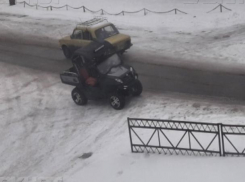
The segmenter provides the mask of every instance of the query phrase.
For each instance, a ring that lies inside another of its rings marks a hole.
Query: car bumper
[[[134,45],[131,43],[128,45],[127,44],[123,50],[127,50],[128,49],[132,46]]]
[[[122,94],[126,96],[131,96],[132,94],[132,89],[135,83],[138,79],[138,75],[134,75],[137,77],[130,82],[131,83],[126,83],[122,85],[120,85],[119,89]]]

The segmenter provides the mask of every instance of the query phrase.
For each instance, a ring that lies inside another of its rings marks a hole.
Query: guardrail
[[[232,10],[226,7],[221,4],[220,4],[211,10],[206,13],[209,13],[219,8],[219,9],[222,14],[223,10],[224,9],[225,9],[229,11],[233,11]]]
[[[72,9],[82,9],[85,14],[85,12],[96,13],[100,13],[102,15],[119,15],[132,14],[143,12],[144,15],[147,15],[149,13],[162,14],[174,12],[174,14],[182,13],[183,14],[187,14],[187,13],[180,10],[176,8],[168,11],[159,12],[150,10],[145,8],[141,9],[137,11],[122,11],[118,13],[110,13],[104,10],[105,9],[96,10],[96,11],[89,9],[84,6],[77,7],[73,7],[67,4],[59,7],[55,6],[43,6],[36,4],[32,5],[26,2],[27,1],[21,1],[23,2],[18,2],[19,4],[23,4],[25,8],[26,6],[31,7],[35,7],[36,9],[41,8],[47,9],[48,10],[61,9],[63,8],[67,10]]]
[[[72,9],[82,9],[85,14],[86,10],[87,12],[94,13],[99,13],[102,15],[119,15],[132,14],[143,12],[144,15],[146,15],[150,13],[157,14],[164,14],[174,12],[174,14],[179,14],[177,13],[185,14],[189,14],[176,8],[168,11],[161,11],[163,12],[157,11],[153,11],[146,8],[141,9],[136,11],[124,11],[124,10],[118,13],[110,13],[103,9],[95,10],[96,11],[86,8],[88,7],[82,6],[78,7],[74,7],[67,4],[59,7],[50,5],[51,6],[42,6],[38,4],[34,4],[32,5],[26,2],[27,1],[21,1],[23,2],[18,2],[18,4],[23,4],[25,8],[26,6],[31,7],[35,7],[36,9],[41,8],[53,11],[55,9],[61,9],[63,8],[67,10]],[[223,13],[223,9],[230,11],[233,11],[221,4],[220,4],[206,13],[209,13],[219,8],[221,13],[222,11]]]
[[[131,148],[132,153],[154,152],[153,153],[175,154],[180,155],[178,154],[187,155],[220,156],[245,156],[245,148],[240,149],[238,148],[245,147],[244,143],[245,135],[245,125],[225,125],[221,123],[207,123],[179,121],[162,120],[146,119],[132,118],[128,118],[128,124]],[[234,140],[234,135],[236,137]]]

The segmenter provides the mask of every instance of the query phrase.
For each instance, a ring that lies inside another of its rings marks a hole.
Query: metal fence
[[[46,6],[42,6],[38,4],[31,4],[25,1],[20,1],[22,2],[16,2],[19,4],[23,4],[24,8],[27,7],[33,7],[37,9],[39,8],[44,9],[46,9],[52,11],[56,9],[67,9],[65,10],[74,9],[78,10],[81,9],[84,13],[86,12],[95,13],[93,14],[98,13],[101,15],[123,15],[123,16],[127,14],[136,14],[141,12],[145,15],[153,13],[154,14],[164,14],[174,12],[174,14],[189,14],[176,8],[173,9],[168,11],[156,11],[150,10],[146,8],[143,8],[139,10],[135,11],[128,11],[122,10],[121,12],[115,13],[110,13],[103,9],[95,10],[88,9],[88,8],[84,6],[76,7],[71,6],[67,4],[62,6],[54,6],[50,5]],[[221,13],[225,10],[232,11],[232,10],[226,7],[222,4],[219,4],[219,5],[215,7],[211,10],[206,13],[209,13],[217,9],[219,9]]]
[[[187,13],[176,8],[173,9],[168,11],[156,11],[150,10],[146,8],[143,8],[139,10],[135,11],[128,11],[122,10],[121,12],[115,13],[110,13],[103,9],[95,10],[88,9],[87,7],[83,6],[77,7],[73,7],[67,4],[62,6],[51,6],[53,5],[46,6],[42,6],[38,4],[29,4],[28,2],[24,1],[20,2],[17,3],[19,4],[23,4],[24,8],[27,7],[33,7],[37,9],[39,8],[46,9],[52,11],[56,9],[67,9],[65,10],[74,9],[82,9],[82,12],[86,12],[95,13],[93,14],[98,13],[101,15],[123,15],[130,14],[143,13],[143,15],[146,15],[151,13],[156,14],[164,14],[174,12],[174,14],[187,14]]]
[[[192,155],[215,156],[245,156],[245,126],[241,125],[226,125],[219,123],[188,122],[184,121],[180,121],[158,120],[150,119],[128,118],[128,124],[131,147],[131,151],[135,153],[151,152],[156,153],[173,154],[180,155]]]
[[[245,156],[245,146],[244,148],[245,142],[244,138],[245,134],[245,126],[239,125],[223,125],[223,123],[221,129],[222,139],[222,143],[223,149],[222,149],[224,157],[225,156]],[[243,145],[240,144],[244,143],[243,144]],[[230,148],[227,147],[230,146]]]
[[[232,11],[232,10],[228,8],[221,4],[220,4],[211,10],[206,13],[209,13],[217,9],[219,9],[221,13],[225,10]]]

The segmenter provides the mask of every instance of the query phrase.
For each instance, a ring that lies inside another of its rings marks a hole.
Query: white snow
[[[24,176],[37,177],[63,177],[65,181],[113,182],[144,181],[156,182],[161,181],[174,182],[178,181],[189,182],[228,182],[233,181],[244,182],[244,158],[233,158],[177,156],[169,156],[153,154],[132,154],[130,149],[126,117],[134,117],[164,119],[184,120],[220,123],[245,124],[244,119],[245,107],[243,101],[237,101],[222,99],[199,97],[177,94],[144,92],[141,97],[129,100],[124,111],[114,111],[105,101],[91,102],[85,107],[79,107],[74,104],[70,96],[72,87],[61,84],[58,75],[25,68],[4,63],[0,63],[0,142],[0,177],[12,176],[19,177]],[[102,0],[98,1],[87,0],[81,1],[70,1],[60,0],[60,4],[52,3],[57,6],[68,3],[74,6],[84,5],[89,8],[95,10],[103,8],[112,13],[124,10],[131,11],[146,8],[157,11],[164,11],[177,8],[188,13],[188,15],[174,14],[155,15],[151,14],[144,16],[143,14],[119,16],[104,15],[118,27],[121,32],[131,35],[134,45],[130,51],[137,53],[141,51],[148,51],[152,53],[175,58],[182,62],[182,58],[193,61],[194,65],[200,62],[236,64],[243,67],[244,25],[245,14],[243,10],[245,4],[223,4],[233,10],[232,12],[225,12],[221,14],[216,11],[209,14],[205,13],[218,4],[185,4],[178,2],[174,4],[169,1],[131,1]],[[70,34],[77,22],[90,19],[97,15],[86,13],[76,10],[58,10],[48,11],[44,9],[25,8],[21,5],[10,7],[3,3],[0,7],[0,38],[15,41],[31,44],[33,43],[58,47],[57,40],[65,35]],[[81,159],[82,154],[93,152],[91,158]]]
[[[129,99],[125,109],[121,111],[114,111],[106,102],[100,101],[94,102],[90,101],[87,106],[83,107],[76,106],[70,97],[71,87],[61,83],[58,75],[25,68],[0,62],[0,75],[1,79],[0,86],[0,98],[1,102],[0,109],[0,138],[1,142],[0,151],[0,177],[10,176],[19,177],[56,177],[65,181],[87,181],[94,182],[101,181],[105,182],[122,181],[187,181],[221,181],[228,182],[232,180],[243,181],[244,175],[243,171],[245,158],[198,157],[190,156],[169,156],[154,154],[133,154],[130,150],[129,137],[127,125],[127,117],[133,117],[214,122],[237,124],[244,124],[244,115],[245,109],[244,102],[230,100],[200,97],[177,94],[144,92],[141,97]],[[79,158],[85,153],[93,152],[92,157],[85,159]]]
[[[83,5],[93,10],[97,10],[102,8],[111,13],[117,13],[123,10],[131,11],[146,8],[155,11],[165,11],[177,8],[189,14],[179,14],[175,15],[174,12],[167,14],[156,14],[148,13],[145,17],[142,12],[135,14],[128,14],[118,16],[102,15],[116,25],[122,33],[128,34],[132,37],[132,41],[134,45],[130,51],[137,53],[143,51],[175,59],[182,63],[186,60],[192,61],[193,65],[202,62],[212,65],[213,62],[223,64],[237,65],[242,68],[244,64],[242,48],[244,44],[244,26],[245,14],[243,10],[243,4],[227,2],[223,4],[233,11],[225,11],[221,14],[218,9],[210,13],[206,13],[218,4],[206,4],[202,2],[195,4],[187,4],[180,1],[173,3],[157,0],[150,3],[146,1],[100,1],[95,3],[94,1],[67,1],[63,0],[58,4],[53,1],[52,5],[59,6],[66,4],[78,7]],[[76,24],[81,21],[85,21],[96,16],[101,16],[100,13],[94,14],[88,12],[83,13],[82,9],[78,10],[55,9],[52,11],[40,8],[38,10],[28,7],[24,8],[22,4],[12,7],[5,4],[0,6],[1,12],[1,17],[2,21],[0,30],[1,38],[16,39],[23,42],[33,43],[59,47],[58,46],[57,40],[71,33]],[[19,14],[26,15],[26,17],[17,17],[10,14]],[[44,1],[38,1],[41,6],[49,6],[50,4],[43,4]],[[34,0],[29,3],[35,4]]]

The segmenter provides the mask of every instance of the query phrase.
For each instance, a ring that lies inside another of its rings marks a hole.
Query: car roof
[[[105,19],[97,18],[93,18],[95,19],[88,20],[88,21],[77,24],[76,29],[80,29],[83,30],[85,29],[96,30],[103,27],[110,25],[112,24],[110,23]]]

